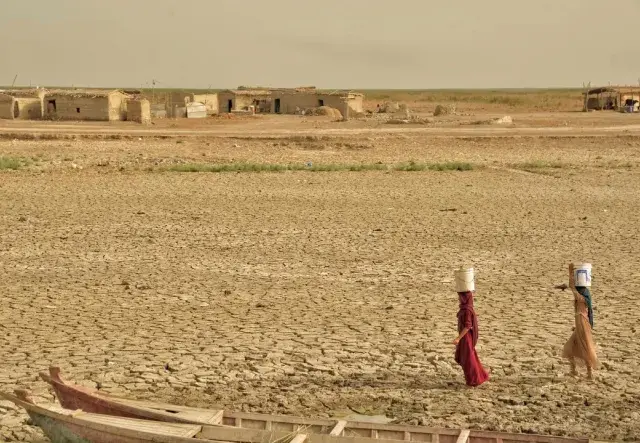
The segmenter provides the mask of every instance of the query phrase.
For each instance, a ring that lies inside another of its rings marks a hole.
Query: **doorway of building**
[[[55,114],[56,112],[56,100],[48,100],[47,105],[47,114]]]
[[[324,101],[323,99],[319,99],[318,102],[318,106],[320,107],[324,106]]]
[[[281,103],[280,98],[276,98],[274,101],[274,113],[275,113],[279,114],[281,110]]]
[[[227,104],[228,112],[231,113],[233,109],[233,100],[231,99],[229,99]]]
[[[13,115],[14,119],[15,119],[19,118],[20,112],[19,105],[18,101],[15,101],[14,104],[13,111]]]

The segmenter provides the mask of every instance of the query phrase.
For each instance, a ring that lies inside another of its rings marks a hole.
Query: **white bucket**
[[[466,292],[475,290],[475,283],[474,268],[462,268],[455,271],[454,274],[456,292]]]
[[[592,279],[592,265],[589,263],[583,263],[574,266],[574,271],[575,285],[578,287],[590,287]]]

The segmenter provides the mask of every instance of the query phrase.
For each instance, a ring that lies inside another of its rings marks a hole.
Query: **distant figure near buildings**
[[[592,335],[592,330],[594,321],[590,289],[586,286],[576,286],[574,264],[569,264],[569,286],[574,296],[575,320],[575,328],[571,336],[564,347],[563,353],[563,357],[569,359],[572,376],[577,376],[576,363],[577,361],[586,365],[589,380],[593,378],[593,370],[598,364],[594,341]]]
[[[478,329],[478,319],[473,306],[474,292],[469,291],[465,292],[458,292],[459,299],[458,324],[458,328],[459,336],[453,341],[456,346],[455,360],[463,369],[467,386],[475,387],[480,385],[488,380],[489,376],[483,367],[478,357],[475,347],[477,343],[479,334]]]

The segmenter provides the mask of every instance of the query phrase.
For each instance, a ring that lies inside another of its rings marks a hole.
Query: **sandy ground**
[[[490,119],[502,117],[510,112],[496,113],[472,113],[435,117],[425,114],[415,114],[420,118],[429,118],[428,124],[388,124],[389,115],[375,114],[368,118],[350,120],[346,122],[333,122],[324,117],[307,117],[280,115],[235,116],[231,118],[225,113],[219,117],[204,119],[156,119],[151,126],[144,127],[133,122],[50,122],[15,120],[0,120],[0,137],[10,139],[11,135],[32,134],[72,134],[133,135],[142,137],[179,135],[192,137],[213,136],[248,136],[335,135],[391,134],[410,133],[459,137],[463,135],[492,136],[535,135],[597,135],[614,133],[640,134],[640,114],[628,114],[613,112],[548,112],[542,113],[520,112],[513,115],[513,124],[495,125],[486,124]]]
[[[388,415],[403,423],[579,436],[640,441],[639,304],[634,288],[639,284],[640,137],[622,130],[581,137],[515,136],[453,138],[418,132],[373,132],[363,136],[346,133],[307,139],[298,137],[233,139],[213,136],[159,140],[0,140],[0,155],[32,159],[29,165],[17,171],[0,171],[0,332],[0,389],[29,386],[41,401],[53,397],[36,373],[58,363],[69,378],[118,394],[200,406],[314,416],[339,416],[352,412]],[[559,355],[573,324],[572,295],[552,288],[566,281],[566,264],[575,259],[594,263],[595,334],[601,365],[594,382],[570,378]],[[452,270],[463,263],[477,267],[477,308],[480,319],[479,357],[491,371],[492,381],[477,389],[467,389],[453,358],[457,303],[452,287]],[[392,164],[412,160],[424,162],[467,161],[476,168],[465,172],[397,172],[177,173],[163,168],[180,163],[272,162],[374,163]],[[0,440],[43,441],[39,430],[27,424],[25,414],[0,401]],[[339,123],[318,123],[321,128],[341,127]],[[305,127],[282,126],[293,134]]]

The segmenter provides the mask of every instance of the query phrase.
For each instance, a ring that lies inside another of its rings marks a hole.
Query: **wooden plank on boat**
[[[222,418],[223,410],[216,411],[216,410],[203,411],[199,411],[195,410],[193,411],[185,411],[176,413],[175,415],[182,418],[187,419],[194,422],[199,422],[213,424],[220,424]]]
[[[224,411],[224,418],[234,419],[235,426],[241,426],[242,420],[243,419],[254,421],[271,421],[274,423],[285,423],[305,425],[305,426],[312,425],[324,426],[331,427],[335,425],[336,421],[337,420],[300,417],[293,416],[275,415],[234,411]]]
[[[259,443],[271,441],[286,441],[291,438],[292,433],[285,431],[267,431],[259,429],[207,426],[203,426],[201,433],[198,437],[202,439],[230,442]],[[306,443],[398,443],[398,440],[382,439],[372,442],[370,438],[366,437],[352,437],[332,436],[328,434],[307,434]]]
[[[292,443],[304,443],[307,439],[308,436],[305,434],[298,434],[289,442]]]
[[[202,430],[202,425],[197,425],[173,423],[161,422],[109,416],[100,414],[85,413],[75,414],[75,418],[94,423],[110,426],[115,426],[121,429],[171,436],[192,438]]]
[[[331,431],[329,435],[334,436],[340,436],[344,430],[345,426],[347,425],[347,421],[343,420],[339,420]]]
[[[148,401],[132,400],[113,397],[106,395],[101,395],[101,397],[122,404],[135,407],[153,410],[157,412],[192,418],[197,418],[208,423],[214,424],[218,424],[222,422],[222,418],[224,414],[224,410],[212,409],[208,409],[174,405],[162,403],[157,403]]]
[[[467,443],[469,437],[470,431],[471,430],[462,429],[456,443]]]

